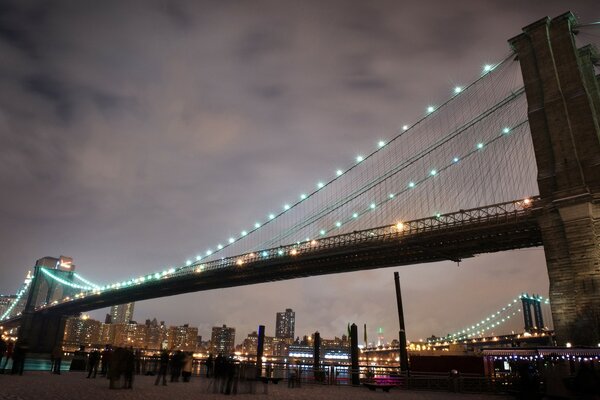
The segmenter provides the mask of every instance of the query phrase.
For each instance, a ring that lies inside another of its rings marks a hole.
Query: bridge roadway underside
[[[487,221],[474,221],[445,229],[439,229],[402,236],[391,236],[375,241],[339,243],[335,246],[293,256],[284,256],[272,259],[249,262],[239,266],[206,270],[144,283],[140,285],[123,288],[62,303],[40,312],[68,315],[130,302],[200,291],[278,281],[305,277],[448,260],[457,262],[462,259],[472,257],[477,254],[540,246],[542,242],[540,230],[534,212],[525,215],[511,216],[501,220]]]

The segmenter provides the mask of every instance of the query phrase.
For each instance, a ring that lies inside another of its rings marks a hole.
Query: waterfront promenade
[[[221,394],[207,393],[208,380],[201,377],[193,377],[189,383],[180,382],[170,383],[166,386],[155,386],[153,376],[136,376],[132,390],[123,389],[109,390],[107,378],[86,379],[86,374],[82,372],[67,372],[61,375],[55,375],[45,372],[27,372],[22,376],[0,375],[0,400],[36,400],[40,399],[51,400],[99,400],[104,399],[145,400],[204,399],[221,399],[231,397]],[[381,391],[373,392],[363,387],[313,385],[304,385],[300,388],[289,389],[284,381],[277,385],[269,384],[267,395],[263,391],[263,383],[257,385],[257,394],[238,394],[234,398],[245,399],[288,399],[299,400],[342,399],[355,400],[387,399],[420,400],[465,399],[476,400],[492,399],[501,400],[511,397],[495,395],[396,390],[385,393]]]

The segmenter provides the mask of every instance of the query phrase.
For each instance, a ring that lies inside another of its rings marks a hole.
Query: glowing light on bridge
[[[375,150],[365,157],[365,156],[360,155],[356,157],[356,162],[360,163],[377,151]],[[462,86],[454,86],[453,91],[454,95],[461,93],[466,89]],[[437,110],[437,108],[442,106],[429,105],[426,109],[428,114],[430,114]],[[497,66],[489,63],[484,66],[484,72],[489,72]],[[386,147],[387,143],[385,140],[380,140],[378,143],[378,148]],[[327,184],[323,182],[317,182],[317,188],[320,189],[324,188]],[[255,223],[253,232],[264,226],[259,223]],[[287,211],[299,203],[292,205],[285,205],[283,210]],[[341,168],[336,171],[336,176],[340,176],[345,173]],[[401,126],[403,131],[406,131],[412,127],[407,124]],[[303,194],[299,196],[301,200],[307,199],[311,195]],[[276,218],[280,215],[269,214],[269,220],[272,220]],[[416,183],[410,182],[409,187],[415,187]],[[235,242],[230,239],[228,243],[232,244]],[[207,252],[207,256],[213,254],[212,252]],[[227,246],[221,247],[217,249],[221,250]],[[508,128],[504,128],[503,132],[505,133]],[[334,180],[334,178],[326,182],[328,183]],[[418,124],[421,121],[417,121],[414,125]],[[446,104],[449,100],[448,100],[442,104]],[[456,157],[454,162],[458,162]],[[199,261],[198,256],[196,261]],[[244,237],[246,234],[242,234]],[[467,85],[468,88],[470,85]]]
[[[408,183],[408,188],[413,188],[430,178],[444,171],[449,166],[439,166],[439,170],[434,169],[429,172],[429,176],[424,177]],[[372,210],[388,201],[396,197],[401,198],[400,194],[408,189],[402,189],[397,193],[388,195],[378,202],[371,203],[368,207]],[[360,155],[356,157],[356,162],[359,163],[365,160],[378,150],[376,150],[365,156]],[[431,105],[427,107],[427,112],[430,114],[447,103],[444,103],[440,106]],[[325,182],[318,182],[317,188],[321,189],[326,186],[336,178],[333,178]],[[355,212],[351,214],[354,220],[368,211],[368,209],[360,211],[360,214]],[[350,220],[350,218],[342,219],[335,224],[338,228]],[[495,68],[495,65],[488,64],[484,67],[484,71],[488,72]],[[256,222],[253,227],[256,228],[249,233],[252,233],[263,226],[260,222]],[[465,88],[457,86],[453,89],[455,94],[462,92]],[[299,203],[292,204],[294,205],[284,204],[284,210],[286,211],[294,207]],[[269,214],[269,220],[273,220],[284,213],[280,213],[277,215],[273,214]],[[382,140],[377,143],[379,148],[383,147],[387,145],[386,141]],[[336,171],[336,176],[340,176],[345,173],[341,168]],[[304,200],[312,194],[300,194],[300,199]],[[510,132],[511,128],[505,127],[501,132],[505,134]],[[229,239],[229,244],[234,244],[237,240],[233,237]],[[403,125],[401,130],[406,131],[411,127],[408,125]],[[318,232],[323,237],[327,232],[323,229]],[[209,249],[206,253],[207,256],[213,255],[213,251]],[[485,143],[478,143],[477,148],[482,149]],[[190,260],[186,260],[184,265],[189,266],[192,264]],[[242,231],[241,236],[243,237],[247,235],[248,231]],[[459,157],[455,157],[452,162],[456,163],[459,161]],[[529,200],[527,199],[523,201],[524,206],[529,204]],[[219,244],[216,249],[221,250],[225,247]],[[468,157],[471,153],[466,153],[461,159]],[[196,261],[200,261],[201,256],[196,256]],[[520,125],[512,126],[513,130]],[[412,125],[418,125],[419,121]],[[436,216],[441,216],[438,212]],[[153,276],[149,274],[149,279]],[[127,284],[134,284],[132,282]]]
[[[294,256],[298,254],[298,253],[297,249],[292,249],[290,252],[291,255]]]

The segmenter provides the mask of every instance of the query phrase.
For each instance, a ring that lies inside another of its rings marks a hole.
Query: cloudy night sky
[[[480,75],[482,65],[502,60],[509,52],[507,40],[521,32],[521,28],[545,16],[556,16],[570,9],[582,23],[600,20],[598,1],[128,1],[5,1],[0,1],[0,189],[0,294],[14,294],[38,257],[71,255],[80,274],[97,283],[115,282],[180,263],[247,226],[332,171],[375,146],[379,139],[392,137],[402,125],[419,120],[427,104],[449,98],[453,85],[470,83]],[[523,292],[548,294],[548,281],[542,248],[474,257],[459,264],[445,262],[324,276],[189,294],[136,303],[135,320],[155,317],[172,325],[187,323],[199,327],[199,334],[209,339],[211,326],[226,324],[237,328],[237,343],[262,323],[273,336],[276,312],[289,308],[296,310],[296,335],[310,334],[318,329],[325,338],[345,333],[347,323],[368,324],[370,338],[380,326],[387,341],[396,337],[398,328],[393,272],[400,272],[409,340],[445,334],[480,319]],[[91,314],[101,320],[106,309]]]

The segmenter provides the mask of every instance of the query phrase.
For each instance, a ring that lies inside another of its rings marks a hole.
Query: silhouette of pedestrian
[[[134,353],[135,359],[135,374],[138,375],[141,373],[142,367],[142,353],[140,349],[136,349]]]
[[[7,346],[5,356],[2,367],[0,368],[0,372],[3,373],[7,365],[9,360],[13,357],[14,347],[14,342],[10,341],[7,344]]]
[[[52,362],[51,373],[56,374],[60,374],[61,372],[62,354],[62,345],[58,344],[53,348],[52,353]]]
[[[169,355],[168,351],[164,350],[161,353],[159,363],[159,368],[155,382],[155,385],[158,385],[161,377],[162,375],[162,385],[166,386],[167,384],[166,378],[169,362]]]
[[[5,340],[0,337],[0,363],[1,363],[5,353],[6,353],[8,345],[7,344]]]
[[[112,353],[112,350],[110,345],[106,345],[104,349],[101,354],[101,375],[103,376],[107,376],[111,357]]]
[[[123,388],[132,389],[133,377],[135,370],[135,355],[132,347],[128,347],[130,348],[125,349],[124,356],[124,381]]]
[[[13,353],[13,364],[11,374],[17,374],[21,375],[23,374],[26,355],[28,349],[28,345],[27,341],[23,339],[18,342],[15,347]]]
[[[181,371],[183,363],[183,359],[184,355],[182,351],[178,349],[172,357],[171,364],[171,382],[178,382],[181,374]]]
[[[182,370],[181,368],[182,374],[183,382],[189,382],[192,373],[193,363],[193,357],[192,353],[187,352],[183,353]]]
[[[219,353],[215,359],[214,366],[214,380],[213,393],[222,392],[223,387],[226,381],[226,361],[222,354]]]
[[[109,386],[110,389],[117,389],[117,383],[121,380],[121,375],[125,373],[125,369],[127,360],[127,350],[121,347],[117,347],[114,351],[111,356],[107,374],[110,381]]]
[[[214,365],[214,361],[212,352],[206,360],[206,377],[208,378],[212,376],[213,374]]]
[[[92,378],[92,374],[93,374],[93,378],[96,378],[98,367],[98,365],[100,361],[101,355],[99,351],[95,349],[94,350],[90,352],[88,359],[88,373],[87,378]]]

